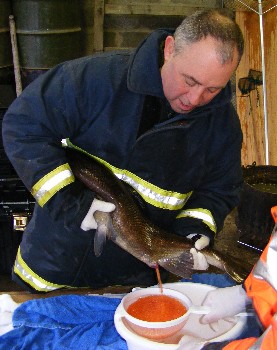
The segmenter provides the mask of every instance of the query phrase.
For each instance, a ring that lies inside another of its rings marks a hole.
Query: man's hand
[[[180,347],[179,345],[178,350],[201,350],[206,343],[206,342],[199,338],[196,338],[192,336],[188,335],[184,335],[179,343]]]
[[[81,224],[81,229],[85,231],[87,231],[91,229],[96,229],[97,227],[97,223],[94,218],[94,212],[97,211],[108,212],[106,213],[111,212],[115,209],[115,205],[112,203],[103,201],[96,199],[94,199],[88,212],[83,220]]]
[[[201,250],[208,246],[210,242],[210,238],[204,235],[193,233],[195,234],[191,234],[187,235],[187,239],[188,238],[195,242],[195,247],[197,250]]]
[[[246,305],[251,303],[251,299],[247,295],[245,291],[242,287],[242,285],[237,285],[232,287],[218,288],[209,292],[206,297],[202,304],[203,306],[207,306],[211,308],[211,311],[206,315],[201,318],[201,322],[204,324],[216,322],[220,319],[234,316],[238,313],[245,311]]]
[[[196,250],[195,248],[191,248],[190,252],[192,255],[194,262],[193,270],[207,270],[209,266],[209,265],[205,257],[201,252]]]

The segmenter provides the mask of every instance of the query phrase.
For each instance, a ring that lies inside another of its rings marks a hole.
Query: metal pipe
[[[265,64],[264,45],[264,40],[263,23],[262,2],[262,0],[258,0],[259,8],[259,14],[260,34],[261,58],[262,66],[263,89],[263,97],[264,117],[264,126],[265,146],[265,157],[266,165],[269,165],[269,159],[268,130],[268,126],[267,105],[267,101],[266,80]]]

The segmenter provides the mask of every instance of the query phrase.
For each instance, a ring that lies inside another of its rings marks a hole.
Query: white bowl
[[[127,294],[122,300],[118,308],[116,315],[117,318],[123,318],[123,322],[127,325],[136,333],[141,336],[145,337],[149,339],[157,340],[161,340],[168,337],[173,335],[183,328],[188,319],[189,315],[188,311],[192,303],[188,297],[182,293],[172,289],[164,288],[162,294],[160,288],[153,287],[151,288],[139,289]],[[171,320],[160,322],[151,322],[139,319],[134,317],[127,312],[128,307],[136,301],[141,298],[148,296],[160,296],[162,295],[167,296],[175,299],[179,301],[185,308],[185,313],[181,316],[177,318]]]

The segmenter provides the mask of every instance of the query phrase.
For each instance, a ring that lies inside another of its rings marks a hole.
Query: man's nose
[[[197,106],[203,102],[204,95],[204,91],[205,89],[201,86],[198,85],[198,86],[191,87],[189,93],[188,92],[187,97],[188,99],[190,104],[194,106]]]

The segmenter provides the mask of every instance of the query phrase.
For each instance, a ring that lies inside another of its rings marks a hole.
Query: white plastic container
[[[167,288],[163,288],[163,294],[160,289],[161,288],[153,287],[149,288],[139,289],[127,294],[123,299],[117,310],[116,317],[123,318],[123,323],[129,327],[133,331],[137,334],[152,340],[161,340],[168,337],[173,335],[182,329],[185,324],[188,320],[189,314],[188,310],[192,304],[191,300],[184,294],[176,290]],[[184,307],[185,313],[181,316],[172,320],[161,322],[151,322],[142,320],[134,317],[130,315],[127,311],[128,307],[136,301],[141,298],[149,296],[160,296],[162,295],[167,296],[175,299],[179,301]]]
[[[128,297],[134,293],[134,291],[123,298],[115,313],[114,318],[115,326],[118,332],[126,341],[129,350],[177,350],[179,346],[179,341],[186,334],[206,340],[215,341],[222,341],[235,338],[241,333],[246,321],[246,317],[234,317],[232,322],[221,320],[218,323],[218,328],[215,332],[209,325],[203,325],[200,321],[201,315],[195,313],[195,307],[192,314],[189,310],[182,319],[185,323],[178,332],[164,339],[154,341],[136,334],[126,322],[126,308],[123,304],[126,300],[131,302],[132,297]],[[215,287],[208,285],[188,282],[184,283],[178,283],[164,284],[164,291],[172,290],[171,295],[174,294],[174,290],[180,292],[174,296],[180,297],[179,293],[185,294],[184,299],[188,300],[188,309],[191,301],[193,305],[201,305],[207,293]],[[150,294],[149,291],[150,288],[152,293],[154,288],[158,294],[160,290],[158,286],[156,287],[152,287],[139,290],[144,291],[145,295]],[[180,320],[177,319],[177,325]]]

